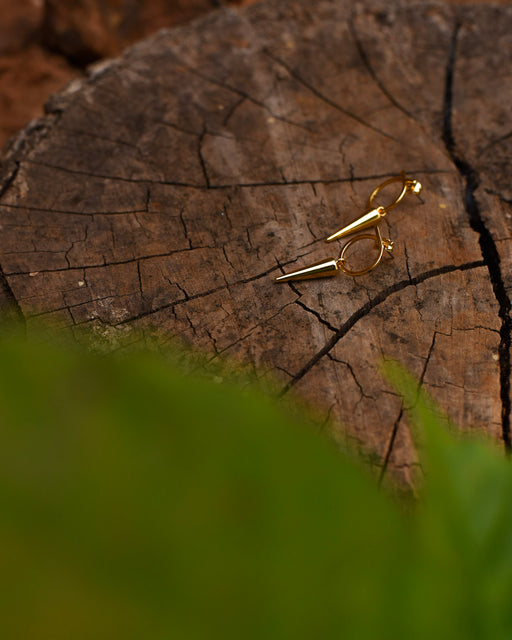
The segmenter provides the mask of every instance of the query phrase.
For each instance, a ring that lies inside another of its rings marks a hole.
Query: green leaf
[[[46,345],[0,344],[0,570],[5,587],[0,606],[3,637],[21,639],[130,639],[149,638],[224,639],[341,638],[349,640],[510,638],[512,627],[510,608],[512,554],[511,471],[508,463],[492,445],[448,429],[438,410],[404,371],[390,364],[386,372],[404,398],[422,445],[426,479],[417,508],[408,511],[379,489],[363,465],[312,429],[305,416],[287,413],[253,385],[236,383],[209,368],[198,368],[194,376],[166,359],[146,354],[117,357]]]
[[[3,603],[2,619],[13,638],[241,638],[323,637],[334,634],[346,637],[375,637],[389,624],[391,591],[381,589],[394,569],[397,545],[408,545],[398,508],[383,496],[366,473],[307,425],[286,414],[258,391],[216,382],[207,375],[187,376],[166,362],[146,355],[117,358],[27,344],[0,345],[0,390],[1,422],[0,479],[0,570],[9,592]]]
[[[420,444],[426,477],[421,507],[418,512],[417,533],[424,557],[424,562],[416,583],[423,585],[421,597],[447,601],[448,609],[446,616],[454,619],[454,633],[458,629],[457,638],[510,638],[512,627],[510,600],[512,593],[512,468],[509,461],[495,443],[475,432],[455,430],[433,401],[418,386],[411,376],[396,363],[388,363],[385,368],[386,376],[403,397],[409,413],[416,438]]]

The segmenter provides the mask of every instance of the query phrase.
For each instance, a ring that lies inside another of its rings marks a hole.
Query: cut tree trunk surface
[[[508,446],[510,439],[510,298],[512,286],[512,188],[510,184],[512,76],[512,10],[505,7],[449,7],[435,3],[288,0],[258,4],[246,10],[221,10],[184,28],[163,32],[93,70],[86,81],[77,81],[51,100],[46,118],[29,128],[13,143],[3,163],[0,221],[1,296],[15,302],[29,329],[49,320],[83,340],[86,328],[111,345],[156,330],[171,340],[175,335],[217,358],[232,358],[278,378],[284,394],[304,397],[360,447],[383,473],[390,469],[407,483],[413,480],[417,460],[400,398],[393,394],[377,370],[382,357],[396,358],[408,367],[458,424],[485,431]],[[368,195],[380,182],[402,170],[423,183],[424,206],[410,196],[386,217],[385,232],[395,243],[395,256],[367,275],[275,284],[274,276],[338,253],[323,239],[363,212]]]

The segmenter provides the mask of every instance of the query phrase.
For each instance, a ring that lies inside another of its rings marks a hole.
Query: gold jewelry
[[[363,229],[377,225],[386,214],[390,210],[399,204],[407,193],[413,193],[419,197],[422,187],[421,183],[416,180],[408,180],[404,171],[400,176],[394,176],[388,179],[375,188],[368,198],[367,205],[367,211],[361,216],[348,225],[328,237],[325,241],[329,242],[352,234]],[[377,195],[387,186],[396,182],[402,182],[402,188],[396,199],[386,206],[379,206],[375,207],[374,201]]]
[[[375,236],[368,233],[360,233],[349,240],[342,248],[338,258],[332,258],[309,265],[303,268],[276,278],[276,282],[284,282],[292,280],[302,280],[336,275],[339,270],[350,276],[359,276],[367,274],[379,265],[386,253],[393,258],[393,242],[387,238],[383,238],[380,231],[379,224],[389,210],[398,205],[407,193],[413,193],[419,197],[422,187],[420,181],[407,179],[403,171],[400,176],[395,176],[388,179],[375,188],[368,198],[366,211],[358,218],[330,236],[325,240],[328,242],[345,237],[372,227],[375,227]],[[346,263],[346,251],[358,241],[369,239],[375,241],[375,247],[378,251],[378,256],[368,267],[358,270],[351,270]],[[375,206],[374,200],[385,187],[396,182],[402,182],[402,189],[394,201],[385,206]]]
[[[327,243],[347,236],[370,227],[376,226],[385,215],[386,215],[387,211],[384,207],[379,207],[377,208],[368,210],[361,216],[335,233],[329,236],[326,240]]]
[[[343,247],[338,258],[333,258],[314,263],[296,271],[280,276],[275,279],[276,282],[284,282],[292,280],[303,280],[331,276],[335,276],[339,270],[350,276],[361,276],[371,271],[379,265],[386,253],[393,258],[393,241],[382,237],[379,227],[375,225],[376,235],[368,234],[358,234],[347,242]],[[368,239],[374,240],[376,246],[379,250],[378,256],[369,267],[359,270],[351,270],[346,264],[345,254],[350,247],[358,241]]]
[[[376,236],[369,234],[361,234],[357,235],[348,241],[343,247],[340,254],[340,269],[346,274],[352,276],[359,276],[367,274],[378,266],[386,253],[393,258],[393,252],[394,244],[390,239],[382,237],[379,227],[375,224]],[[375,239],[375,248],[379,250],[378,256],[369,267],[359,270],[350,270],[346,265],[345,255],[350,246],[361,240],[365,240],[368,239]]]
[[[402,200],[407,193],[411,193],[415,195],[424,203],[420,195],[422,188],[420,181],[407,179],[405,172],[402,172],[400,176],[395,176],[388,179],[375,188],[369,197],[367,204],[368,208],[375,206],[374,201],[375,197],[387,186],[395,182],[402,182],[402,190],[394,201],[383,208],[387,211],[397,206]]]

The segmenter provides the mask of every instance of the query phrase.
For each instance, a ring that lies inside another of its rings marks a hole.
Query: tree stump
[[[82,339],[86,327],[115,347],[120,336],[138,338],[154,329],[171,340],[175,335],[217,358],[233,358],[281,381],[283,395],[293,394],[308,401],[346,437],[357,442],[382,475],[390,469],[406,483],[413,481],[417,459],[399,399],[382,379],[377,366],[383,357],[401,360],[461,427],[480,429],[510,445],[510,292],[512,287],[511,190],[510,181],[512,72],[509,65],[512,10],[505,7],[449,7],[434,3],[363,1],[267,1],[244,10],[222,9],[186,27],[160,33],[128,50],[123,56],[92,69],[87,80],[76,81],[49,102],[47,117],[25,130],[5,153],[2,174],[0,262],[3,274],[0,293],[15,302],[29,329],[47,320]],[[380,182],[402,170],[423,183],[424,206],[409,198],[386,217],[387,231],[395,244],[395,257],[365,276],[274,284],[274,276],[336,253],[323,239],[364,211],[367,196]]]

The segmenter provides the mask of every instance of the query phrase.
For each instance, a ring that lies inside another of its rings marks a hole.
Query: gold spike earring
[[[351,238],[342,248],[338,258],[332,258],[311,264],[303,268],[275,278],[276,282],[284,282],[292,280],[301,280],[322,277],[335,276],[339,270],[350,276],[360,276],[368,273],[378,266],[386,254],[392,257],[393,243],[390,239],[383,237],[380,231],[379,224],[389,210],[398,205],[403,199],[407,193],[413,193],[421,199],[420,194],[422,187],[420,181],[407,179],[406,175],[403,171],[400,176],[394,176],[386,180],[373,190],[368,199],[366,211],[355,220],[328,237],[325,241],[330,242],[357,233],[355,237]],[[346,255],[349,248],[361,240],[374,240],[377,257],[369,266],[359,270],[352,270],[347,265]],[[375,199],[385,187],[396,182],[402,182],[402,188],[396,199],[386,206],[375,206]],[[375,235],[367,233],[358,233],[370,228],[375,228]]]

